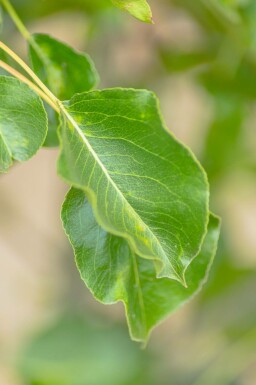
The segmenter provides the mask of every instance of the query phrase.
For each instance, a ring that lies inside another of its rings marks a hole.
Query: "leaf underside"
[[[0,76],[0,172],[7,172],[14,160],[22,162],[27,160],[33,156],[41,147],[45,139],[47,132],[47,117],[41,99],[26,85],[14,78],[10,77]]]
[[[203,243],[201,251],[188,268],[186,274],[188,288],[184,288],[179,282],[166,278],[157,279],[153,261],[146,260],[135,254],[124,239],[110,234],[100,227],[95,219],[92,209],[83,191],[72,188],[65,199],[62,211],[62,218],[65,230],[73,247],[75,253],[77,266],[83,280],[96,298],[107,305],[123,300],[126,310],[127,319],[132,339],[140,341],[146,341],[153,327],[154,327],[169,314],[178,308],[192,297],[201,287],[206,278],[216,250],[219,232],[219,220],[211,214],[208,227],[208,231]]]

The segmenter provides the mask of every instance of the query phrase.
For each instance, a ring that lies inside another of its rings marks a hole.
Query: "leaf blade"
[[[32,34],[29,43],[29,57],[32,68],[37,75],[59,100],[69,100],[74,94],[89,91],[95,88],[99,80],[99,76],[92,60],[87,54],[76,50],[65,43],[45,34]],[[49,130],[45,145],[46,147],[58,146],[57,128],[59,124],[59,116],[46,105],[49,122]]]
[[[107,304],[111,304],[122,300],[125,306],[127,319],[131,336],[134,340],[141,341],[147,340],[153,328],[167,316],[193,297],[201,288],[206,278],[215,254],[219,232],[219,220],[211,214],[207,234],[200,252],[188,268],[187,273],[188,288],[182,287],[178,282],[165,278],[158,279],[152,262],[141,258],[133,253],[124,239],[109,234],[98,225],[93,215],[91,207],[82,191],[72,188],[68,194],[63,205],[62,214],[63,225],[74,250],[78,269],[82,279],[98,301]]]
[[[89,55],[78,51],[71,47],[67,44],[56,39],[46,34],[33,34],[29,43],[29,55],[32,67],[35,72],[44,83],[45,83],[58,99],[63,100],[69,100],[74,94],[92,90],[97,85],[99,77],[95,67]]]
[[[58,173],[67,182],[86,191],[89,200],[93,206],[96,217],[101,226],[109,232],[126,238],[134,251],[144,258],[154,260],[158,276],[165,276],[185,282],[184,271],[199,250],[207,228],[208,216],[208,184],[205,174],[193,155],[166,130],[159,112],[158,103],[154,95],[147,91],[113,89],[77,95],[65,104],[64,114],[69,121],[60,127],[61,151],[58,163]]]
[[[147,1],[145,0],[112,0],[112,3],[117,7],[123,10],[128,12],[137,19],[146,23],[153,23],[152,20],[152,12],[150,7]]]
[[[0,105],[0,147],[1,151],[0,164],[0,172],[7,172],[14,159],[21,162],[28,160],[35,154],[43,144],[47,133],[47,117],[41,100],[29,87],[18,80],[11,77],[0,76],[0,97],[2,101]]]

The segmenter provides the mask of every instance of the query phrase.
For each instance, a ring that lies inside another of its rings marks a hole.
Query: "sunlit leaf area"
[[[256,34],[256,2],[252,0],[0,0],[0,385],[256,385]]]

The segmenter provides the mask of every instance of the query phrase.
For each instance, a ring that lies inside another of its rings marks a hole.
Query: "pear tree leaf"
[[[171,73],[180,72],[184,72],[198,67],[210,63],[214,58],[215,51],[211,45],[211,50],[208,48],[205,49],[204,47],[197,49],[193,51],[185,51],[173,49],[167,49],[169,50],[164,49],[160,50],[160,57],[166,69]]]
[[[66,197],[62,211],[62,218],[65,230],[74,249],[77,266],[83,280],[97,300],[109,305],[121,300],[124,304],[131,336],[134,340],[143,341],[147,340],[151,330],[164,318],[191,298],[199,290],[206,279],[216,250],[219,233],[219,220],[211,214],[208,227],[208,231],[199,254],[192,262],[186,273],[188,287],[184,288],[179,282],[166,278],[157,279],[153,262],[138,256],[131,250],[127,242],[122,238],[109,234],[97,224],[91,207],[83,191],[72,188]]]
[[[216,95],[213,101],[214,113],[213,119],[209,127],[205,142],[205,146],[202,158],[203,163],[207,171],[208,179],[213,180],[219,178],[225,174],[227,170],[232,169],[237,162],[241,162],[242,154],[240,154],[241,148],[241,138],[243,131],[243,125],[247,112],[245,105],[239,98],[230,96],[227,99],[226,95]],[[218,148],[217,154],[216,152],[216,148]]]
[[[66,44],[48,35],[42,34],[33,34],[31,37],[29,47],[29,54],[31,63],[34,71],[53,93],[58,99],[63,100],[70,99],[75,93],[79,93],[93,89],[98,84],[98,75],[93,63],[89,56],[72,48]]]
[[[27,160],[33,156],[40,148],[43,144],[47,133],[47,116],[40,98],[26,85],[14,78],[10,77],[0,76],[0,160],[0,172],[7,172],[14,160],[22,162]]]
[[[123,10],[128,12],[137,19],[146,23],[152,23],[152,14],[151,9],[147,1],[145,0],[112,0],[112,3],[117,7]]]
[[[3,25],[3,12],[1,4],[0,6],[0,33],[2,33]]]
[[[58,162],[58,173],[68,183],[85,191],[88,198],[93,207],[98,223],[108,232],[126,238],[134,252],[144,258],[153,260],[158,277],[169,277],[185,283],[185,270],[198,253],[207,230],[208,216],[209,190],[206,174],[192,153],[175,139],[166,128],[159,111],[158,102],[154,94],[145,90],[122,89],[118,88],[75,95],[70,101],[61,105],[63,119],[60,130],[61,153]]]
[[[99,78],[97,72],[93,63],[89,56],[72,48],[66,44],[48,35],[42,34],[35,34],[31,36],[29,43],[29,55],[32,68],[37,75],[59,100],[65,100],[69,99],[76,93],[92,90],[97,85]],[[58,146],[57,128],[59,123],[59,119],[56,113],[46,106],[49,120],[49,129],[48,136],[46,140],[45,146]]]
[[[17,361],[18,371],[24,384],[44,385],[134,385],[149,384],[149,375],[146,369],[151,360],[149,354],[136,346],[128,337],[124,328],[117,323],[111,324],[103,317],[97,317],[91,314],[89,318],[84,318],[73,309],[68,311],[58,319],[37,332],[24,346],[20,351]]]

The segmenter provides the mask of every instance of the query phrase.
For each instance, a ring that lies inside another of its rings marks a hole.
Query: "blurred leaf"
[[[66,10],[71,11],[78,11],[90,14],[91,16],[111,6],[109,0],[99,0],[95,1],[89,0],[52,0],[37,1],[31,0],[13,0],[12,2],[15,7],[24,20],[28,18],[34,19],[40,16],[42,16],[56,13],[57,12],[62,12]]]
[[[209,216],[208,205],[209,193],[206,175],[192,153],[174,138],[167,130],[160,114],[158,102],[154,94],[148,90],[116,89],[97,91],[75,95],[70,101],[65,103],[62,110],[66,120],[62,123],[60,131],[61,145],[61,152],[58,163],[58,173],[65,181],[85,191],[92,204],[98,222],[111,233],[122,236],[128,240],[134,251],[144,258],[153,259],[158,277],[169,277],[184,283],[185,279],[184,274],[187,267],[198,253],[207,230],[207,225]]]
[[[256,328],[254,327],[240,338],[236,341],[227,346],[224,350],[220,352],[216,358],[212,363],[208,364],[207,368],[203,371],[195,381],[192,381],[192,385],[223,385],[240,384],[240,377],[243,372],[252,365],[254,365],[256,360]]]
[[[114,5],[119,8],[128,12],[136,18],[144,22],[148,23],[152,23],[152,13],[149,5],[147,1],[145,0],[111,0]]]
[[[204,49],[196,49],[192,51],[188,52],[181,51],[175,50],[162,50],[160,53],[161,58],[167,70],[171,72],[181,72],[189,70],[200,65],[203,65],[209,62],[211,62],[214,56],[214,51],[211,46],[211,51]]]
[[[154,327],[164,318],[191,298],[201,287],[206,278],[216,250],[219,232],[219,220],[211,216],[207,235],[202,247],[201,251],[188,268],[187,273],[187,282],[188,288],[184,288],[180,283],[166,278],[157,279],[153,262],[143,259],[133,253],[125,240],[109,234],[99,227],[93,215],[91,207],[82,191],[71,188],[63,206],[62,218],[66,232],[75,251],[77,265],[82,278],[95,297],[100,301],[106,304],[110,304],[119,301],[125,302],[127,319],[132,339],[140,341],[146,341],[153,327]]]
[[[208,305],[210,301],[217,297],[223,297],[225,292],[230,291],[231,294],[235,286],[242,288],[243,282],[249,279],[252,279],[255,274],[254,272],[248,269],[239,269],[238,267],[234,266],[234,262],[232,261],[232,257],[228,252],[227,247],[225,247],[221,244],[226,240],[222,231],[222,236],[220,239],[216,256],[208,279],[204,289],[200,296],[200,301]]]
[[[76,93],[92,90],[95,87],[98,81],[98,75],[92,61],[88,55],[77,51],[67,45],[47,35],[39,34],[34,34],[31,38],[29,49],[30,60],[34,71],[40,78],[50,89],[58,99],[63,100],[69,99]]]
[[[234,23],[238,23],[241,21],[240,17],[239,12],[238,12],[241,1],[233,0],[209,0],[209,3],[211,7],[216,7],[217,10],[221,13],[225,15],[230,21]]]
[[[35,34],[31,36],[29,44],[29,52],[30,60],[33,70],[44,83],[53,93],[56,97],[62,100],[70,99],[74,94],[90,90],[94,88],[98,81],[98,75],[93,63],[89,56],[83,53],[77,51],[65,44],[47,35],[39,34]],[[57,135],[57,128],[59,124],[59,119],[56,113],[46,106],[49,119],[49,130],[45,145],[48,146],[57,146],[59,142]]]
[[[191,15],[192,19],[198,23],[207,33],[214,33],[226,35],[233,31],[237,28],[240,28],[242,20],[238,7],[231,6],[225,3],[221,0],[199,0],[195,1],[187,0],[169,0],[170,4],[174,3],[177,7],[181,7]]]
[[[215,97],[215,105],[214,118],[210,125],[206,140],[204,153],[202,161],[207,171],[209,179],[222,176],[224,172],[235,167],[238,158],[240,160],[239,151],[241,147],[241,135],[246,114],[246,110],[243,102],[235,98]]]
[[[0,34],[2,32],[3,26],[3,12],[1,4],[0,6]]]
[[[7,172],[14,159],[21,162],[27,160],[35,154],[43,144],[47,131],[47,117],[41,100],[29,87],[18,80],[11,77],[0,76],[0,94],[1,98],[0,111],[0,172]]]
[[[19,365],[22,378],[26,384],[47,385],[138,385],[148,383],[147,372],[145,365],[148,356],[139,349],[127,337],[125,331],[118,325],[110,326],[100,323],[96,320],[89,321],[79,317],[66,316],[53,326],[39,334],[28,346],[22,353]]]
[[[221,93],[223,97],[231,97],[231,101],[234,95],[235,96],[249,100],[256,98],[256,90],[254,86],[256,79],[256,61],[252,60],[246,55],[242,60],[235,72],[232,67],[232,62],[228,65],[223,66],[222,64],[214,63],[206,70],[202,72],[199,76],[199,80],[210,93],[214,95],[221,95]]]

